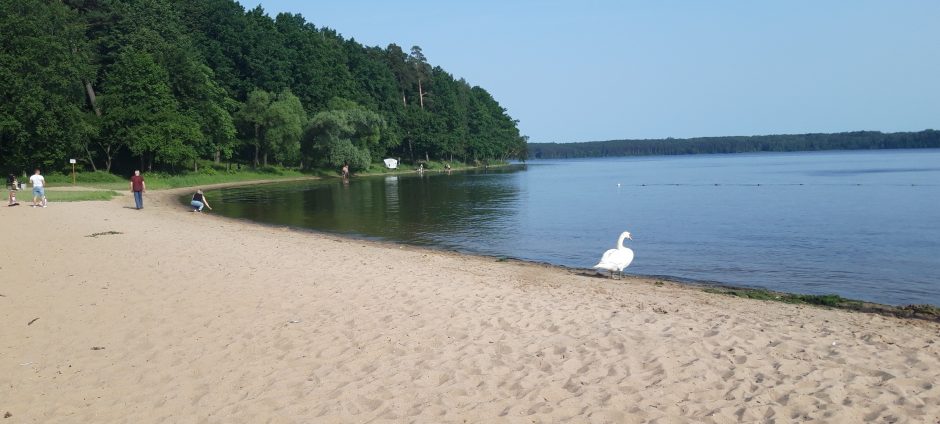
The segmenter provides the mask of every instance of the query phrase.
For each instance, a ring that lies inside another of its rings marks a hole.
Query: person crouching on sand
[[[193,212],[201,212],[204,206],[210,210],[212,210],[211,206],[208,203],[207,199],[202,191],[203,190],[197,190],[192,199],[191,204],[193,208]]]

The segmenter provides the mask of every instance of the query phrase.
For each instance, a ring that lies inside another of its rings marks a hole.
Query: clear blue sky
[[[616,139],[829,132],[857,130],[908,131],[940,127],[940,0],[804,0],[756,1],[584,0],[580,1],[480,0],[463,2],[440,0],[357,0],[335,1],[263,0],[259,3],[272,17],[281,12],[299,13],[318,27],[326,26],[369,46],[396,43],[408,51],[413,44],[421,46],[429,62],[488,90],[519,123],[521,131],[533,142],[562,142]],[[240,0],[249,9],[259,4],[258,0]]]

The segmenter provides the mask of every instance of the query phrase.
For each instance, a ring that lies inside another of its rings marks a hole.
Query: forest
[[[281,13],[272,18],[260,6],[249,11],[233,0],[0,0],[0,97],[0,171],[21,172],[35,168],[65,170],[73,158],[83,170],[126,173],[133,169],[179,172],[197,170],[201,164],[242,164],[253,167],[332,168],[347,162],[354,171],[364,169],[388,156],[414,163],[423,160],[459,161],[470,164],[526,157],[526,139],[503,107],[485,90],[430,64],[419,45],[406,49],[392,43],[385,47],[365,46],[324,26],[316,26],[298,14]]]
[[[669,155],[764,152],[776,152],[833,150],[940,148],[940,131],[928,130],[918,132],[885,133],[874,131],[863,131],[826,134],[819,133],[809,134],[711,137],[704,137],[684,139],[672,139],[615,140],[567,143],[528,143],[528,158],[535,159],[580,158],[591,157]]]

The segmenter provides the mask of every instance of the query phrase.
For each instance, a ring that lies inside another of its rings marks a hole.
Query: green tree
[[[248,136],[249,143],[254,149],[254,158],[253,163],[255,167],[260,165],[267,166],[269,154],[280,163],[294,163],[300,159],[300,138],[306,118],[306,114],[298,98],[289,91],[284,91],[275,97],[262,90],[255,90],[250,93],[247,102],[243,104],[237,115],[238,119]]]
[[[151,170],[155,161],[173,165],[196,158],[194,146],[201,137],[198,123],[189,116],[180,113],[177,101],[171,94],[166,70],[157,65],[150,54],[129,48],[122,51],[103,85],[102,105],[103,113],[103,133],[99,139],[105,157],[107,170],[111,169],[113,156],[122,148],[126,146],[132,154],[140,158],[141,167]]]
[[[386,127],[386,122],[380,115],[365,109],[348,100],[337,98],[330,101],[328,110],[317,113],[308,124],[302,140],[302,145],[306,163],[317,163],[338,168],[347,162],[353,170],[367,169],[372,160],[371,149],[377,145]]]
[[[409,63],[413,69],[418,88],[418,97],[421,108],[424,109],[424,98],[426,94],[422,88],[422,82],[426,80],[430,73],[431,69],[422,50],[419,46],[416,45],[411,48],[411,53],[409,57]]]
[[[300,138],[307,120],[305,112],[298,97],[294,95],[289,91],[284,91],[271,103],[266,113],[265,122],[267,129],[264,134],[267,149],[264,154],[263,165],[267,166],[268,151],[272,154],[275,159],[280,165],[297,163],[300,159]]]
[[[239,122],[247,129],[248,137],[248,144],[253,147],[253,166],[258,168],[260,161],[260,153],[264,137],[264,133],[268,108],[271,102],[271,95],[267,92],[263,90],[254,90],[248,95],[248,99],[241,107],[236,116]]]
[[[411,67],[409,63],[408,55],[404,52],[400,46],[393,43],[387,46],[386,51],[386,58],[387,66],[391,71],[395,77],[399,88],[401,101],[403,106],[407,108],[407,99],[406,92],[416,81]]]
[[[411,157],[460,157],[501,158],[518,150],[519,140],[516,124],[491,97],[478,95],[475,88],[430,65],[418,45],[406,52],[393,43],[385,48],[365,46],[326,27],[317,27],[298,14],[282,13],[271,19],[260,6],[247,10],[233,0],[64,0],[60,2],[0,0],[0,75],[5,103],[0,105],[0,164],[18,167],[59,164],[69,157],[82,158],[91,168],[128,169],[137,161],[145,168],[198,163],[199,158],[247,160],[259,165],[270,157],[287,166],[300,162],[297,123],[307,121],[302,110],[340,113],[337,122],[368,122],[368,128],[382,128],[370,137],[370,131],[350,130],[340,137],[349,143],[330,150],[332,158],[356,156],[358,164],[387,154]],[[357,107],[335,106],[334,98],[350,99]],[[259,97],[254,90],[280,94]],[[300,105],[284,93],[287,89],[298,99]]]
[[[94,133],[94,129],[84,117],[88,112],[84,105],[84,96],[81,82],[92,74],[92,68],[88,65],[80,16],[61,3],[36,0],[2,0],[0,4],[0,72],[0,97],[4,98],[0,105],[0,165],[9,170],[23,170],[37,166],[46,167],[62,163],[74,153],[81,153],[80,146]]]

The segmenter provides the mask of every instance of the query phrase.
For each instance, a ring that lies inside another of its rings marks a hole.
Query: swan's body
[[[617,248],[608,250],[604,253],[599,263],[594,266],[595,269],[609,271],[611,278],[616,271],[622,277],[623,273],[623,269],[630,265],[634,257],[634,252],[623,245],[625,239],[632,239],[630,232],[623,232],[620,236],[617,243]]]

